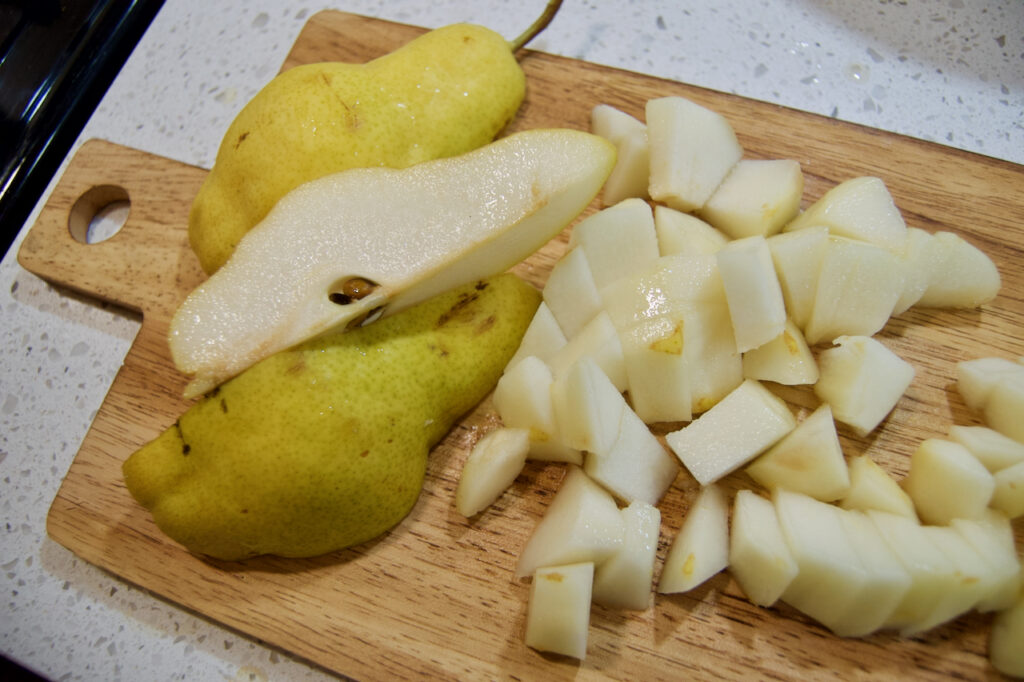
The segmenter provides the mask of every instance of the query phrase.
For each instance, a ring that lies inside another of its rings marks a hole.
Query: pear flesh
[[[182,372],[195,376],[186,393],[193,397],[209,390],[263,358],[318,335],[392,314],[451,288],[505,271],[545,244],[582,212],[596,195],[615,163],[615,148],[602,138],[583,132],[558,129],[520,132],[458,157],[429,161],[405,169],[371,168],[347,170],[306,183],[284,197],[258,226],[244,237],[227,263],[188,296],[171,321],[169,340],[173,361]],[[355,281],[358,296],[346,293]]]
[[[264,360],[193,404],[174,425],[129,457],[122,467],[126,486],[165,534],[196,553],[232,561],[266,553],[295,558],[319,555],[375,538],[402,520],[415,503],[423,483],[429,450],[494,387],[506,363],[513,355],[540,302],[539,291],[517,277],[507,273],[450,291],[371,325],[317,339]]]

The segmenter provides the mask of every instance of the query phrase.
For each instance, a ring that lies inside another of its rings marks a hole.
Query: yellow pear
[[[430,448],[448,432],[454,422],[488,394],[516,349],[541,299],[538,291],[512,274],[504,274],[452,290],[371,325],[324,337],[266,359],[198,401],[171,427],[127,459],[122,469],[129,492],[150,511],[161,530],[193,552],[229,561],[264,554],[298,557],[318,555],[366,541],[383,533],[405,518],[420,493]]]
[[[424,34],[391,53],[364,64],[321,62],[294,67],[273,78],[239,113],[224,135],[211,171],[193,202],[189,220],[189,240],[205,272],[212,273],[226,261],[243,235],[261,220],[281,197],[304,182],[349,168],[379,166],[402,168],[425,160],[461,154],[491,141],[515,115],[525,95],[525,77],[513,52],[545,26],[561,2],[554,2],[528,31],[511,43],[489,28],[468,24],[446,26]]]

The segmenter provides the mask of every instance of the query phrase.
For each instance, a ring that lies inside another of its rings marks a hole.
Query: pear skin
[[[275,77],[242,109],[224,135],[213,167],[192,205],[189,221],[189,240],[205,272],[212,273],[225,262],[242,236],[263,219],[279,198],[304,182],[349,168],[380,166],[403,168],[425,160],[463,154],[492,140],[514,116],[525,95],[525,77],[506,40],[493,30],[471,24],[457,24],[430,31],[391,53],[365,64],[326,62],[297,66]]]
[[[400,522],[414,505],[423,483],[429,451],[461,417],[490,393],[519,343],[540,302],[540,293],[515,275],[505,274],[452,290],[365,327],[316,339],[265,359],[200,399],[170,428],[129,457],[122,466],[126,486],[163,532],[195,553],[228,561],[266,554],[295,557],[315,556],[374,539]]]

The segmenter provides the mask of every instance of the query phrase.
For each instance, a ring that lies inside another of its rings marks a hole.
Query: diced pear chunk
[[[687,426],[666,436],[666,441],[688,470],[701,485],[708,485],[740,467],[777,442],[795,427],[796,421],[785,402],[773,394],[758,382],[746,380],[713,407]]]
[[[930,246],[932,271],[927,287],[916,304],[921,306],[959,308],[973,308],[992,301],[997,295],[1001,286],[1001,279],[997,267],[985,253],[956,234],[949,232],[938,232],[933,235]]]
[[[560,349],[566,344],[567,340],[562,330],[547,304],[542,301],[534,315],[520,343],[519,347],[507,365],[505,371],[513,366],[526,357],[535,356],[546,362]]]
[[[810,318],[814,306],[819,275],[829,240],[828,229],[822,225],[793,232],[779,234],[768,237],[767,242],[782,291],[787,313],[799,329],[804,330]]]
[[[786,385],[812,385],[819,380],[819,371],[812,353],[801,331],[791,320],[787,320],[781,334],[771,341],[743,354],[742,362],[744,378],[775,382]]]
[[[774,267],[770,251],[763,236],[754,236],[730,242],[715,254],[726,295],[736,343],[737,351],[744,352],[767,343],[782,333],[787,319],[783,295]]]
[[[1021,565],[1015,544],[1013,527],[1004,513],[989,508],[980,519],[954,519],[949,525],[974,547],[978,554],[990,562],[995,580],[995,585],[989,595],[975,604],[978,611],[985,612],[1001,610],[1009,607],[1017,596],[1022,577]]]
[[[728,242],[728,238],[718,230],[696,216],[680,212],[663,205],[657,205],[654,209],[655,227],[661,255],[665,256],[681,254],[714,254]]]
[[[664,97],[648,100],[645,113],[650,149],[650,178],[649,193],[652,199],[683,212],[701,208],[732,168],[742,157],[743,151],[729,122],[720,114],[681,97]]]
[[[1024,378],[1024,365],[1002,357],[983,357],[959,362],[956,366],[957,389],[967,406],[972,410],[979,413],[983,412],[995,387],[1007,377],[1018,375]]]
[[[845,496],[850,486],[850,478],[829,405],[824,403],[800,423],[777,443],[751,463],[745,470],[756,482],[768,489],[783,488],[808,495],[821,501],[833,501]]]
[[[660,257],[652,210],[646,201],[636,198],[630,198],[604,209],[586,218],[575,226],[571,232],[569,244],[570,248],[581,247],[586,254],[598,290],[623,277],[631,275],[652,265]]]
[[[541,568],[534,573],[530,593],[526,622],[525,641],[526,645],[536,650],[570,656],[581,660],[585,658],[587,643],[594,571],[594,565],[591,561]]]
[[[574,248],[564,254],[554,265],[542,293],[544,301],[567,339],[575,337],[580,331],[601,309],[602,301],[593,277],[586,255],[582,249]]]
[[[530,457],[539,460],[581,463],[581,454],[565,445],[558,432],[551,394],[553,379],[549,366],[535,356],[529,356],[511,368],[499,379],[493,394],[493,403],[505,426],[527,430],[530,438]]]
[[[622,348],[617,331],[607,312],[602,310],[574,337],[562,348],[553,355],[548,363],[555,376],[560,376],[581,358],[587,357],[593,360],[609,378],[619,391],[624,391],[628,385]]]
[[[622,412],[628,408],[624,397],[592,359],[583,357],[556,379],[552,387],[552,400],[558,429],[564,442],[576,450],[597,451],[606,451],[610,449],[618,436]]]
[[[1024,461],[1024,445],[990,428],[983,426],[963,426],[955,425],[950,427],[948,433],[949,439],[959,443],[968,449],[990,472],[995,473],[1005,468]]]
[[[922,526],[922,529],[932,542],[950,561],[953,567],[954,580],[939,608],[932,615],[931,620],[937,624],[949,621],[971,610],[983,599],[989,596],[996,586],[994,573],[991,566],[963,536],[950,526]]]
[[[593,481],[578,466],[570,465],[561,486],[521,552],[516,568],[516,577],[527,577],[539,568],[586,561],[600,563],[622,548],[624,527],[621,514],[610,493]]]
[[[899,256],[900,263],[904,273],[904,282],[902,291],[892,311],[893,316],[901,314],[920,301],[928,287],[932,277],[936,270],[935,253],[932,247],[933,235],[919,228],[909,227],[907,231],[907,240],[903,251]]]
[[[995,509],[1002,511],[1011,519],[1024,515],[1024,461],[996,472],[993,476],[995,484],[995,489],[990,504]]]
[[[613,106],[601,103],[595,106],[591,112],[591,131],[595,134],[606,139],[616,146],[628,135],[640,131],[646,130],[646,125],[639,119]]]
[[[651,602],[653,574],[659,537],[661,516],[658,508],[638,500],[621,510],[624,526],[624,542],[620,550],[596,568],[593,589],[593,601],[610,608],[634,610],[647,609]]]
[[[729,311],[725,304],[703,304],[692,312],[684,332],[685,345],[684,350],[688,370],[693,413],[704,413],[741,384],[744,379],[742,372],[742,355],[737,351]]]
[[[812,345],[832,340],[841,335],[858,335],[869,336],[881,330],[890,318],[904,285],[904,273],[895,254],[883,247],[873,244],[832,236],[828,241],[820,268],[813,307],[804,331],[808,343]]]
[[[723,490],[714,483],[702,488],[693,504],[687,512],[682,525],[673,541],[664,563],[657,588],[660,593],[678,593],[693,589],[727,567],[729,554],[728,500]]]
[[[491,505],[514,481],[524,467],[530,447],[528,430],[503,427],[489,432],[475,444],[463,466],[455,496],[456,510],[464,516],[471,517]]]
[[[771,502],[749,490],[739,490],[734,499],[731,524],[729,562],[729,570],[752,603],[766,607],[776,603],[796,574],[798,569],[782,533],[774,507]]]
[[[864,566],[866,576],[865,583],[858,598],[833,626],[833,631],[840,636],[858,637],[872,633],[884,625],[902,602],[910,587],[911,577],[898,558],[894,555],[872,521],[859,512],[843,510],[839,516],[851,546]]]
[[[1005,378],[994,387],[983,410],[983,418],[987,425],[999,432],[1019,442],[1024,443],[1024,392],[1024,375],[1015,374]]]
[[[993,622],[990,636],[989,649],[989,658],[994,668],[1005,675],[1016,677],[1024,677],[1024,648],[1021,644],[1024,640],[1024,589],[1022,589],[1014,605],[998,613]]]
[[[587,452],[584,461],[584,469],[589,476],[609,490],[619,499],[627,503],[642,501],[652,505],[657,503],[674,480],[679,472],[678,462],[661,444],[644,423],[630,408],[626,407],[621,414],[617,436],[611,447],[606,451],[593,450]]]
[[[835,339],[835,346],[820,353],[818,359],[820,377],[813,390],[822,401],[830,404],[835,419],[848,425],[859,435],[864,436],[876,428],[895,406],[910,385],[915,373],[913,366],[902,359],[877,340],[867,336],[843,336]]]
[[[890,475],[866,454],[850,459],[848,466],[850,485],[848,492],[840,502],[840,506],[845,509],[864,511],[875,510],[901,515],[916,521],[917,517],[913,503],[909,496]]]
[[[701,209],[701,216],[708,222],[732,238],[737,239],[756,235],[767,236],[777,233],[798,214],[804,185],[800,164],[794,160],[758,160],[744,159],[736,164]]]
[[[913,501],[919,516],[926,523],[944,525],[956,518],[978,518],[983,514],[993,495],[995,484],[991,474],[966,448],[955,442],[933,438],[922,441],[911,457],[908,475],[904,480],[904,487]]]
[[[831,629],[841,622],[841,618],[854,607],[866,585],[866,572],[850,541],[841,519],[842,510],[830,504],[821,502],[802,494],[777,488],[772,495],[782,533],[799,570],[782,595],[782,600]]]
[[[639,417],[645,422],[650,423],[664,421],[689,421],[692,417],[692,400],[687,359],[684,354],[685,332],[690,318],[677,319],[663,316],[642,321],[630,329],[620,333],[631,404]]]
[[[911,577],[910,586],[899,605],[885,623],[885,627],[900,629],[904,636],[924,631],[948,619],[948,601],[954,593],[956,580],[953,564],[933,542],[924,531],[924,526],[903,515],[871,510],[865,513],[873,522],[888,546]]]
[[[604,206],[614,205],[628,198],[644,198],[648,197],[649,173],[650,166],[648,137],[646,129],[628,133],[616,146],[617,150],[616,163],[603,188],[602,201]]]
[[[786,232],[816,225],[826,225],[832,234],[875,244],[892,251],[902,251],[906,237],[906,225],[887,188],[881,179],[874,177],[858,177],[843,182],[831,189],[799,216],[786,226]]]

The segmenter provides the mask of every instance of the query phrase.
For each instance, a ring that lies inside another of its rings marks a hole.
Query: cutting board
[[[165,337],[171,312],[203,276],[186,242],[187,211],[206,171],[105,142],[92,140],[80,148],[24,241],[18,257],[25,268],[63,286],[142,312],[141,328],[61,487],[48,516],[49,536],[85,559],[174,602],[342,674],[365,679],[451,678],[634,679],[809,677],[815,678],[989,676],[986,649],[990,617],[972,614],[911,640],[884,633],[858,640],[837,638],[784,604],[767,610],[751,606],[726,572],[689,594],[656,596],[646,612],[623,612],[593,607],[585,662],[540,654],[522,644],[529,583],[512,576],[516,556],[556,490],[564,471],[558,464],[529,463],[510,491],[486,512],[468,522],[453,511],[453,495],[462,463],[474,442],[497,420],[488,400],[462,421],[432,453],[425,488],[415,508],[401,524],[375,542],[305,561],[266,557],[239,563],[214,562],[193,555],[163,536],[123,487],[119,466],[129,454],[173,422],[188,406],[180,396],[185,383],[169,359]],[[910,226],[956,231],[990,254],[1004,277],[1003,293],[990,305],[971,311],[913,310],[891,321],[879,338],[916,367],[917,378],[890,418],[868,440],[840,431],[847,455],[867,453],[898,476],[906,473],[909,454],[923,438],[943,435],[950,424],[977,424],[953,388],[954,363],[974,356],[1024,356],[1024,276],[1022,268],[1024,167],[737,97],[529,50],[520,57],[529,82],[527,98],[511,129],[557,126],[587,129],[590,107],[604,101],[641,117],[647,98],[680,94],[727,115],[750,158],[797,158],[806,174],[806,204],[843,179],[869,174],[883,178]],[[316,60],[361,62],[390,51],[422,32],[419,28],[327,11],[309,20],[283,68]],[[126,194],[132,207],[125,227],[106,242],[85,245],[72,237],[99,207]],[[661,504],[663,525],[658,554],[658,568],[697,488],[684,472]],[[515,270],[539,287],[567,244],[565,233]],[[809,390],[774,388],[801,414],[816,404]],[[740,473],[727,480],[731,488],[753,484]]]

